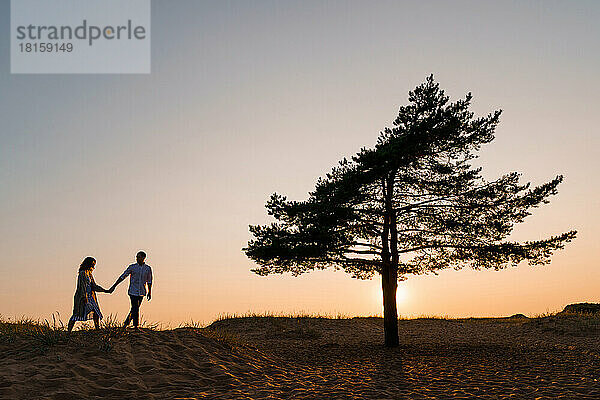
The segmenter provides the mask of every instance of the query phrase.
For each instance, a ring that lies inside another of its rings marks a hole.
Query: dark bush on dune
[[[578,303],[572,304],[566,306],[562,312],[563,313],[578,313],[595,314],[600,312],[600,304],[596,303]]]
[[[519,314],[515,314],[507,318],[512,319],[528,319],[528,317],[521,313],[517,313]]]

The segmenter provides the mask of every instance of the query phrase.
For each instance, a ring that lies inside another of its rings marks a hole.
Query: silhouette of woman
[[[74,327],[75,321],[86,321],[92,318],[96,329],[99,329],[99,320],[103,318],[97,300],[95,292],[103,292],[108,293],[108,291],[95,283],[92,273],[96,264],[96,260],[91,257],[86,257],[81,264],[79,268],[76,291],[74,297],[74,301],[73,314],[70,319],[68,325],[68,332],[70,333]]]

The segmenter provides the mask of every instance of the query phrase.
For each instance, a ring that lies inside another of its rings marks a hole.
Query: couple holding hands
[[[144,263],[146,255],[142,250],[136,254],[136,263],[129,265],[124,272],[109,289],[105,289],[95,283],[92,273],[96,264],[96,260],[91,257],[86,257],[83,261],[79,268],[76,291],[74,297],[74,301],[73,314],[70,319],[68,325],[68,332],[70,333],[74,327],[75,321],[86,321],[93,318],[95,328],[99,329],[99,320],[103,318],[98,303],[95,292],[99,292],[112,293],[118,284],[119,284],[129,276],[130,282],[128,293],[131,300],[131,309],[125,321],[123,326],[126,327],[133,321],[134,328],[138,330],[139,318],[139,309],[146,292],[148,300],[151,300],[152,276],[152,270],[150,266]]]

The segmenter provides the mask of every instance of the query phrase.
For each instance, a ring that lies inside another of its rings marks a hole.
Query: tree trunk
[[[393,176],[382,182],[382,185],[384,194],[385,210],[384,224],[382,238],[382,282],[384,317],[384,325],[385,347],[394,347],[399,346],[398,323],[396,299],[398,271],[397,228],[395,214],[392,203],[393,189]]]
[[[382,277],[383,300],[384,312],[384,324],[385,346],[388,347],[397,347],[399,344],[397,307],[396,302],[397,280],[397,270],[388,265],[387,271],[383,270]]]

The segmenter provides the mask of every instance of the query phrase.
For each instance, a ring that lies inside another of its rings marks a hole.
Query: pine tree
[[[469,109],[472,97],[469,92],[464,99],[451,103],[431,74],[425,82],[409,92],[409,105],[401,107],[392,127],[381,131],[374,149],[363,149],[349,160],[344,159],[323,178],[319,179],[314,190],[305,201],[291,201],[275,192],[266,204],[267,212],[277,221],[268,225],[249,226],[254,237],[243,250],[259,266],[252,271],[260,275],[289,272],[294,275],[330,267],[342,269],[360,279],[370,279],[376,274],[382,275],[385,345],[392,347],[399,345],[396,300],[397,283],[411,274],[435,273],[446,268],[501,269],[527,260],[531,265],[548,263],[554,250],[563,248],[577,233],[572,231],[545,239],[520,243],[506,240],[516,223],[522,222],[532,209],[548,202],[548,197],[556,194],[562,175],[538,187],[520,183],[520,174],[513,172],[487,182],[471,163],[483,144],[492,142],[501,110],[477,119]]]

